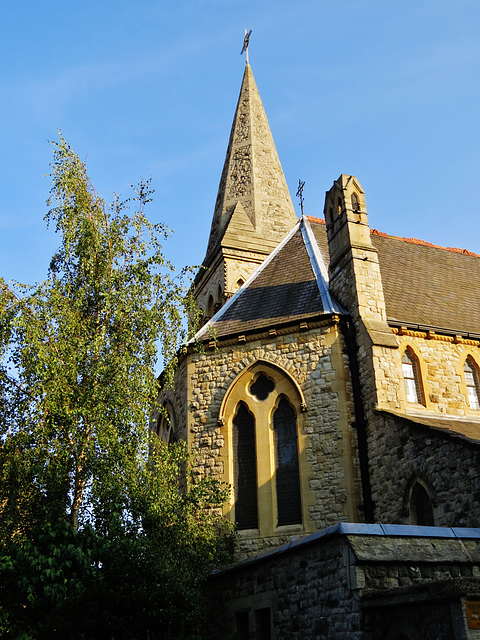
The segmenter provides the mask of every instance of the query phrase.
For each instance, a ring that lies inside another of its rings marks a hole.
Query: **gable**
[[[217,320],[212,324],[218,337],[233,333],[241,333],[268,327],[287,322],[293,322],[324,313],[321,296],[299,228],[284,246],[256,276]]]

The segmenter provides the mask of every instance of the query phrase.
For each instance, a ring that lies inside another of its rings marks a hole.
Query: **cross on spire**
[[[250,30],[247,34],[247,29],[245,29],[245,34],[243,43],[243,47],[241,51],[241,54],[246,53],[246,64],[249,64],[248,49],[249,41],[252,30]]]
[[[299,178],[299,182],[298,189],[296,195],[296,196],[300,198],[300,204],[301,212],[302,218],[304,214],[303,205],[304,201],[303,196],[303,189],[305,185],[305,181],[301,181]]]

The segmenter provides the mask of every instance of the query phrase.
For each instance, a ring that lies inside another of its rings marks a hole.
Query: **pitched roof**
[[[385,300],[388,321],[410,325],[419,325],[446,330],[450,332],[480,334],[480,256],[457,249],[439,247],[415,239],[392,236],[372,230],[371,237],[373,245],[377,248]],[[324,220],[309,218],[325,263],[329,262],[326,232]]]
[[[247,63],[245,70],[217,196],[206,257],[204,264],[208,263],[219,248],[228,225],[233,218],[232,214],[237,203],[241,203],[244,210],[257,234],[264,242],[263,253],[270,253],[297,221],[282,168],[277,153],[263,105],[258,92],[251,68]]]
[[[416,241],[389,236],[372,232],[372,242],[378,251],[388,319],[407,323],[420,324],[458,332],[480,334],[480,257],[475,255],[438,247]]]
[[[373,230],[371,240],[378,252],[388,321],[444,330],[453,333],[480,335],[480,256],[454,249],[446,249],[415,240],[390,236]],[[324,288],[328,289],[326,270],[329,261],[328,246],[324,221],[306,216],[235,295],[199,333],[197,337],[206,336],[208,327],[214,327],[218,337],[270,327],[287,322],[301,321],[322,314],[343,312],[337,302],[326,299]],[[312,229],[311,242],[318,255],[309,254],[307,227]],[[323,264],[323,275],[319,274],[315,262]]]
[[[207,337],[212,331],[219,337],[273,327],[283,323],[304,320],[323,314],[340,313],[341,309],[331,298],[328,292],[328,282],[324,282],[327,267],[320,268],[317,262],[322,257],[309,254],[307,233],[303,219],[288,235],[280,245],[231,299],[212,319],[209,323],[198,332],[197,338]]]
[[[412,413],[403,413],[396,411],[382,409],[377,411],[382,415],[389,417],[411,426],[415,426],[432,430],[443,436],[464,439],[480,444],[479,432],[480,430],[480,419],[442,414],[443,415],[436,414],[433,416],[428,414]]]

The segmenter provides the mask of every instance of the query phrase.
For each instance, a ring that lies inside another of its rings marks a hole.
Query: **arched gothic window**
[[[421,389],[418,360],[411,350],[412,349],[407,348],[404,353],[402,359],[402,366],[407,402],[421,404],[423,403],[423,397]]]
[[[471,358],[469,356],[464,363],[464,373],[467,390],[468,403],[471,409],[480,410],[479,376],[477,367]]]
[[[214,307],[214,311],[215,313],[222,307],[223,303],[223,294],[221,285],[219,283],[217,291],[217,301]]]
[[[173,410],[170,404],[166,403],[163,408],[163,410],[160,414],[157,423],[157,434],[161,440],[167,444],[169,444],[175,441],[175,422]]]
[[[296,413],[285,397],[281,397],[280,401],[273,415],[274,439],[275,447],[276,487],[278,526],[302,523],[298,451]]]
[[[213,317],[214,313],[214,302],[213,297],[214,296],[210,295],[208,300],[206,312],[207,318],[210,319]]]
[[[421,526],[434,526],[435,523],[432,503],[428,491],[421,481],[416,480],[411,487],[410,503],[409,505],[410,517],[411,523]]]
[[[337,210],[337,214],[338,216],[341,215],[342,211],[342,203],[340,198],[337,198],[337,204],[336,202]]]
[[[257,490],[257,483],[255,437],[255,419],[244,402],[240,402],[233,420],[233,451],[235,506],[235,518],[239,529],[250,529],[258,527]]]
[[[302,470],[307,479],[307,465],[305,447],[308,436],[302,434],[300,425],[304,422],[301,408],[305,407],[303,395],[293,381],[279,369],[267,363],[259,362],[245,370],[231,387],[225,398],[220,411],[220,420],[225,426],[222,455],[226,461],[224,480],[234,487],[231,513],[240,530],[258,528],[261,535],[273,535],[277,527],[301,525],[309,520],[303,510],[307,508],[307,498],[303,498],[303,492],[309,492],[308,479],[302,485]]]
[[[352,192],[351,197],[352,208],[355,213],[361,212],[360,211],[360,206],[358,198],[356,194]]]

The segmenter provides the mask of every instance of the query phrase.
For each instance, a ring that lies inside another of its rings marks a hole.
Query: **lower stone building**
[[[207,636],[218,640],[232,637],[286,640],[320,640],[329,638],[383,640],[403,640],[408,637],[429,640],[452,640],[477,638],[480,631],[480,533],[457,528],[417,527],[412,526],[349,524],[343,523],[248,559],[213,575],[206,590],[212,610]]]
[[[363,189],[355,176],[341,175],[326,194],[323,218],[296,216],[250,66],[247,63],[222,173],[206,256],[195,282],[196,303],[204,315],[203,325],[180,359],[174,388],[161,392],[166,412],[159,420],[158,433],[162,438],[184,438],[196,455],[195,477],[213,476],[233,487],[224,515],[238,525],[237,565],[214,575],[209,585],[209,598],[216,621],[211,637],[268,640],[286,638],[480,638],[477,614],[480,522],[480,257],[463,250],[441,248],[422,241],[389,236],[370,228]]]

